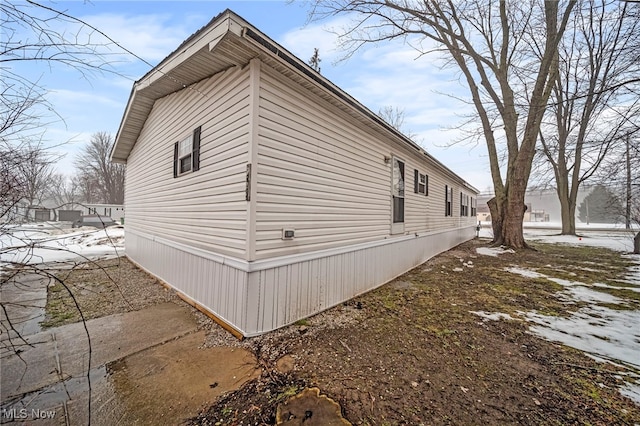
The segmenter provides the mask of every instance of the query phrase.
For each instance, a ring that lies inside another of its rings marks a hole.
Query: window
[[[453,192],[453,188],[451,188],[446,185],[445,186],[445,216],[452,216],[452,206]]]
[[[475,198],[471,197],[471,216],[477,216],[477,207],[476,205],[477,201]]]
[[[174,163],[173,170],[174,178],[192,171],[194,172],[199,170],[200,157],[199,154],[200,149],[201,127],[197,127],[193,132],[194,133],[174,144]]]
[[[179,160],[179,173],[181,174],[191,170],[192,166],[192,152],[193,138],[194,137],[190,136],[179,142],[179,152],[178,156]]]
[[[469,196],[461,192],[460,195],[460,216],[469,216]]]
[[[405,166],[403,162],[394,157],[393,160],[392,179],[393,219],[393,223],[404,223],[404,208],[405,186]]]
[[[414,169],[414,192],[419,194],[428,195],[428,176],[424,174],[419,173],[418,169]]]

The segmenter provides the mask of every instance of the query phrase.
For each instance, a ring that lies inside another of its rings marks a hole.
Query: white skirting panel
[[[237,329],[242,333],[246,315],[247,282],[248,274],[244,271],[216,259],[212,259],[183,249],[180,245],[162,239],[145,236],[127,230],[125,241],[127,256],[148,272],[157,277],[176,290],[199,304],[221,320]]]
[[[313,256],[306,255],[298,261],[291,255],[286,262],[274,262],[277,266],[270,267],[268,262],[264,262],[262,267],[238,259],[234,260],[176,245],[164,240],[128,232],[126,236],[126,253],[132,260],[208,310],[217,317],[248,337],[265,333],[322,311],[379,286],[387,282],[438,254],[474,237],[475,226],[386,240],[382,242],[354,246],[354,250],[346,251],[344,247],[334,255],[329,251]]]

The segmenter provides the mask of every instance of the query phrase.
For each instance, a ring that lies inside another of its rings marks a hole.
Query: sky
[[[172,52],[187,38],[228,7],[305,62],[312,56],[314,48],[319,48],[321,73],[375,113],[386,106],[404,110],[405,119],[402,130],[409,135],[428,152],[482,192],[492,189],[486,146],[459,142],[462,133],[456,129],[472,111],[461,98],[468,98],[468,91],[459,80],[459,76],[454,69],[442,69],[440,58],[420,55],[413,48],[399,41],[367,46],[346,59],[347,53],[339,48],[336,33],[345,25],[347,17],[342,16],[309,22],[306,2],[256,1],[95,1],[60,1],[42,3],[89,23],[135,55],[130,55],[112,50],[110,60],[113,73],[83,75],[73,69],[55,64],[31,62],[19,65],[13,70],[36,81],[47,90],[48,99],[56,114],[49,115],[43,140],[63,155],[57,166],[61,172],[72,175],[75,156],[93,133],[104,131],[116,135],[134,82]],[[77,28],[70,26],[60,29],[69,35],[77,34]],[[99,40],[94,33],[92,40]]]

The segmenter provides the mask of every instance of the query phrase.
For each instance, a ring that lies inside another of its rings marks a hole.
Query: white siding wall
[[[202,306],[220,319],[242,332],[246,323],[247,304],[247,273],[232,266],[226,265],[223,260],[217,260],[205,254],[199,255],[168,240],[156,239],[128,231],[126,238],[126,248],[127,256],[146,270]]]
[[[254,336],[273,330],[322,311],[379,286],[418,265],[428,259],[473,237],[473,227],[438,231],[416,237],[412,235],[376,243],[369,243],[331,254],[320,254],[309,259],[295,259],[272,266],[267,263],[255,265],[250,272],[249,262],[232,262],[228,265],[226,259],[188,248],[160,238],[152,238],[134,233],[127,234],[127,254],[138,264],[187,296],[246,336]]]
[[[127,208],[126,229],[164,238],[213,252],[242,258],[246,257],[246,219],[245,178],[249,136],[249,72],[235,67],[162,99],[156,102],[128,159],[126,173],[125,204]],[[173,161],[174,143],[190,135],[197,126],[202,126],[199,171],[173,179]]]
[[[354,249],[354,250],[254,272],[249,275],[247,286],[248,303],[247,320],[243,328],[245,335],[250,336],[270,331],[322,311],[382,285],[436,255],[472,238],[474,234],[474,228],[467,227],[460,229],[438,231],[418,237],[407,236],[393,240],[386,241],[381,245]]]
[[[256,227],[256,259],[306,252],[385,238],[390,235],[391,221],[391,164],[385,164],[384,157],[394,155],[405,162],[406,189],[405,194],[405,233],[411,233],[453,228],[473,224],[475,219],[461,220],[456,199],[460,187],[431,161],[411,148],[399,145],[391,147],[391,142],[369,128],[355,124],[335,107],[303,90],[289,79],[263,65],[261,77],[258,152],[258,171]],[[429,175],[429,197],[413,193],[413,168]],[[449,218],[444,216],[444,185],[454,186],[453,213]],[[296,237],[292,240],[281,240],[282,228],[294,228]]]

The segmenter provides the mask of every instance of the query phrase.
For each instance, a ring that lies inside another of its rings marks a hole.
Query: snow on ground
[[[524,222],[524,235],[526,240],[550,243],[565,244],[579,246],[584,245],[604,248],[608,248],[612,250],[629,253],[633,251],[633,238],[639,229],[628,230],[624,229],[624,225],[618,224],[592,224],[588,225],[582,224],[577,225],[577,232],[579,236],[560,235],[561,224],[553,222]],[[479,234],[480,238],[493,238],[491,225],[484,222]]]
[[[4,232],[0,237],[0,267],[6,267],[11,263],[24,263],[33,264],[90,260],[116,257],[124,254],[124,227],[117,225],[103,229],[99,229],[87,227],[73,229],[67,224],[56,222],[45,222],[41,223],[10,226],[5,227]]]
[[[533,324],[530,331],[548,340],[555,341],[582,350],[588,355],[602,362],[611,362],[622,368],[632,369],[620,373],[635,381],[622,387],[620,392],[640,405],[640,310],[631,310],[627,299],[606,293],[605,289],[624,289],[635,292],[640,292],[640,255],[626,254],[633,250],[633,237],[639,230],[627,231],[623,226],[606,224],[577,225],[580,236],[560,236],[560,224],[546,223],[525,223],[524,233],[526,240],[546,243],[579,246],[584,245],[605,248],[620,252],[625,259],[632,261],[635,265],[630,267],[625,278],[619,281],[621,286],[601,283],[588,284],[577,281],[572,281],[543,274],[532,268],[513,266],[505,268],[508,272],[531,278],[545,278],[565,287],[556,295],[567,304],[585,303],[589,304],[578,309],[568,317],[548,316],[533,312],[521,312],[522,317]],[[482,248],[477,250],[479,254],[495,256],[504,253],[503,249]],[[486,319],[506,319],[505,314],[495,313],[473,312]],[[480,237],[493,238],[490,226],[481,228]],[[595,262],[592,269],[597,269]]]
[[[480,248],[476,248],[476,252],[481,255],[486,255],[494,257],[496,257],[502,254],[507,253],[516,253],[511,249],[507,249],[503,247],[478,247]]]
[[[497,312],[491,313],[483,311],[468,311],[480,317],[485,321],[498,321],[502,319],[507,320],[520,320],[517,318],[515,318],[508,314],[504,313]]]
[[[523,276],[529,278],[537,278],[546,277],[545,275],[538,273],[535,271],[528,269],[521,268],[515,267],[509,267],[504,269],[506,270],[506,271]]]
[[[580,309],[569,317],[546,316],[533,312],[526,313],[525,318],[536,325],[529,327],[531,331],[549,340],[559,342],[605,359],[626,364],[640,371],[640,346],[640,311],[616,310],[601,306],[591,305]]]

